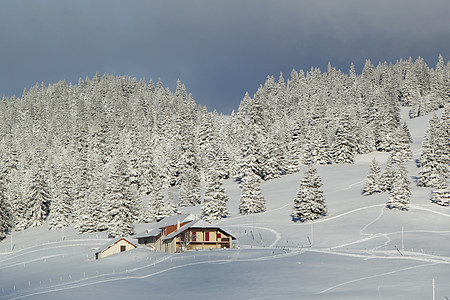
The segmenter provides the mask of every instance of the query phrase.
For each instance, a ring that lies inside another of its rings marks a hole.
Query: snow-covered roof
[[[211,229],[217,229],[225,233],[235,239],[235,237],[219,227],[210,223],[206,222],[203,220],[197,220],[186,224],[177,230],[173,232],[164,238],[162,239],[165,240],[169,240],[173,238],[186,230],[190,228],[195,229],[195,228],[202,229],[210,228]]]
[[[124,240],[130,244],[137,248],[137,245],[127,239],[123,237],[118,237],[111,240],[106,243],[101,247],[99,249],[97,252],[98,253],[102,252],[113,246],[115,244],[121,240]]]
[[[165,218],[161,220],[157,223],[158,228],[163,228],[168,226],[175,225],[179,222],[178,221],[181,223],[188,221],[192,221],[196,219],[196,216],[190,213],[185,213],[187,214],[178,214],[168,217]]]
[[[181,223],[189,221],[192,221],[196,219],[196,216],[190,213],[185,213],[187,214],[178,214],[164,218],[159,221],[156,223],[150,224],[150,228],[145,231],[145,232],[140,233],[135,237],[138,238],[142,238],[158,236],[161,232],[161,228],[164,228],[168,226],[177,225],[178,221]]]
[[[159,228],[156,228],[147,230],[146,231],[135,236],[135,238],[139,238],[152,237],[157,236],[161,233],[161,229]]]

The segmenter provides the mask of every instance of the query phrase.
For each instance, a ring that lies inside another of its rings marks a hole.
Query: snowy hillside
[[[374,156],[384,169],[388,153],[375,152],[357,156],[354,164],[316,166],[322,179],[324,195],[328,208],[328,215],[313,222],[293,222],[290,216],[300,180],[305,170],[262,183],[261,187],[266,203],[266,212],[250,215],[239,215],[240,186],[233,180],[224,181],[224,186],[229,197],[228,205],[229,217],[215,222],[237,237],[238,248],[209,251],[197,251],[173,254],[157,253],[143,247],[98,260],[93,259],[95,251],[107,241],[107,233],[90,233],[80,234],[72,227],[50,231],[46,225],[12,233],[0,243],[0,299],[120,299],[129,296],[147,299],[208,299],[430,299],[432,295],[432,280],[435,280],[436,299],[450,298],[450,208],[430,203],[430,188],[416,187],[415,182],[419,171],[414,160],[420,156],[421,143],[431,115],[406,120],[413,139],[411,147],[414,159],[406,163],[412,193],[409,211],[395,211],[385,208],[389,196],[386,192],[370,196],[361,195],[370,163]],[[201,213],[198,206],[182,208],[183,212]],[[136,224],[136,233],[146,228],[146,224]]]

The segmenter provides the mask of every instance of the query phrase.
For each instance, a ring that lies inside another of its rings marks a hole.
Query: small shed
[[[107,243],[101,248],[95,254],[96,259],[104,258],[108,256],[122,252],[131,250],[137,248],[137,246],[133,243],[123,237],[119,237],[112,240]]]

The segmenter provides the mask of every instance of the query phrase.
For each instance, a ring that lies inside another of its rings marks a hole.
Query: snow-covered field
[[[450,298],[450,208],[432,204],[429,200],[430,189],[416,187],[414,183],[418,170],[414,160],[407,164],[412,191],[409,211],[392,211],[385,208],[388,193],[369,196],[360,196],[371,160],[375,156],[383,169],[388,156],[385,152],[358,156],[354,165],[317,166],[317,170],[322,178],[325,197],[328,207],[328,216],[311,223],[293,223],[290,216],[293,203],[303,171],[261,184],[266,201],[267,212],[245,216],[238,215],[240,189],[236,181],[226,181],[224,185],[230,198],[229,205],[230,217],[216,223],[236,236],[239,248],[210,251],[198,251],[173,254],[157,253],[145,248],[140,248],[98,260],[94,259],[95,250],[107,242],[106,234],[100,233],[78,235],[73,227],[50,232],[46,226],[13,233],[0,243],[0,299],[118,299],[129,297],[148,299],[209,299],[432,299],[432,280],[435,280],[436,299]],[[407,120],[414,142],[411,147],[415,160],[419,157],[422,138],[427,128],[430,116]],[[200,207],[184,208],[183,212],[199,213]],[[137,233],[145,228],[145,224],[136,224]]]

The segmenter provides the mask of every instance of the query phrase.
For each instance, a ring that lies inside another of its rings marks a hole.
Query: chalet
[[[157,227],[137,236],[138,243],[145,245],[157,251],[172,253],[187,250],[193,250],[217,248],[230,248],[233,246],[232,241],[236,238],[219,227],[206,222],[202,220],[196,220],[194,215],[177,215],[166,218],[157,223]]]
[[[103,258],[118,253],[131,250],[137,248],[137,246],[133,243],[126,239],[122,237],[121,237],[111,240],[107,243],[101,248],[95,254],[96,259]]]

